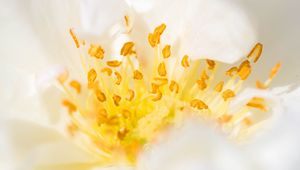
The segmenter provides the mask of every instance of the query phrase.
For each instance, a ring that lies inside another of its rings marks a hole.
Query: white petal
[[[283,95],[282,96],[281,102],[284,108],[284,109],[278,120],[268,132],[263,136],[262,136],[250,145],[248,147],[248,154],[257,161],[257,164],[263,169],[271,169],[275,170],[288,169],[297,169],[299,166],[300,157],[299,146],[300,138],[299,127],[300,123],[299,110],[298,106],[300,101],[300,88],[299,88],[291,92]]]
[[[90,154],[82,150],[77,146],[70,141],[63,138],[56,130],[44,127],[34,123],[17,120],[7,120],[2,122],[1,123],[1,141],[4,141],[1,147],[1,157],[5,159],[9,167],[17,167],[25,170],[26,169],[30,170],[42,166],[54,165],[69,164],[78,164],[80,163],[91,164],[96,162],[96,158]]]
[[[147,168],[145,169],[168,170],[178,170],[182,169],[197,170],[211,169],[226,170],[232,169],[238,170],[251,169],[251,162],[246,159],[245,158],[232,143],[228,142],[225,137],[212,130],[212,127],[208,126],[203,122],[192,121],[188,121],[181,129],[177,129],[170,133],[166,138],[155,144],[150,146],[140,159],[140,169]]]
[[[243,11],[233,4],[228,1],[208,0],[203,0],[199,1],[191,0],[191,3],[188,3],[187,11],[184,15],[184,29],[180,37],[182,41],[182,53],[188,54],[193,58],[209,58],[227,63],[231,63],[235,62],[241,58],[246,56],[251,49],[255,42],[255,35],[253,29]]]

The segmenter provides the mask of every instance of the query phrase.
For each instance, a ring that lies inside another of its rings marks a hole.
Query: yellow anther
[[[94,84],[94,80],[95,81],[97,77],[97,73],[96,73],[95,69],[90,69],[88,73],[88,85],[90,89],[93,85]]]
[[[210,60],[208,58],[206,61],[208,66],[208,70],[209,69],[211,70],[215,68],[215,64],[216,64],[214,60]]]
[[[277,63],[271,70],[269,77],[271,79],[273,79],[275,77],[279,70],[281,66],[281,63]]]
[[[161,99],[162,97],[162,93],[158,90],[156,93],[156,95],[153,99],[152,97],[152,101],[157,101]]]
[[[89,49],[88,52],[89,55],[98,59],[103,59],[104,57],[104,52],[103,48],[99,45],[91,44]]]
[[[166,67],[164,62],[163,62],[159,64],[158,69],[158,74],[161,76],[166,76],[167,74]]]
[[[129,118],[131,114],[131,112],[129,110],[125,109],[123,109],[122,112],[122,116],[125,118]]]
[[[60,74],[57,78],[58,81],[62,84],[66,81],[69,76],[68,70],[67,72],[66,69],[64,72]]]
[[[73,137],[78,130],[79,129],[78,126],[73,123],[71,123],[67,126],[67,130],[69,134],[69,135]]]
[[[233,73],[238,71],[238,68],[237,67],[234,67],[230,68],[230,69],[226,71],[226,75],[229,76],[233,76]]]
[[[80,93],[81,89],[81,85],[78,81],[74,80],[72,80],[69,84],[71,87],[75,89],[77,93]]]
[[[259,89],[267,89],[268,87],[266,84],[258,80],[256,82],[256,87]]]
[[[97,115],[97,120],[99,124],[100,122],[100,124],[108,122],[108,115],[106,109],[102,108],[98,110]]]
[[[123,46],[120,52],[121,55],[126,56],[131,56],[129,55],[136,53],[133,51],[134,43],[132,42],[126,42]]]
[[[209,79],[209,77],[204,69],[201,75],[201,79],[204,80],[204,81]]]
[[[163,77],[155,77],[154,79],[157,85],[162,86],[168,84],[168,79]]]
[[[166,27],[166,25],[165,24],[161,24],[161,25],[155,28],[154,32],[149,34],[148,37],[149,44],[153,47],[154,47],[158,44],[160,43],[160,37],[161,35],[164,31]]]
[[[265,102],[264,98],[258,97],[253,97],[246,105],[250,107],[256,108],[261,110],[263,111],[267,111],[267,107],[265,106]]]
[[[218,83],[215,87],[215,91],[217,92],[221,92],[223,88],[224,82],[225,81],[222,81]]]
[[[222,94],[222,98],[223,96],[224,101],[229,100],[227,99],[235,97],[235,93],[230,89],[225,90]]]
[[[139,80],[143,79],[143,75],[140,71],[136,70],[132,73],[134,74],[133,77],[134,79]]]
[[[116,76],[117,80],[115,83],[118,85],[120,85],[122,80],[121,74],[118,72],[114,72],[115,76]]]
[[[246,126],[251,126],[253,123],[251,119],[249,118],[245,118],[244,117],[243,122]]]
[[[197,99],[193,99],[190,104],[192,108],[193,107],[196,108],[200,110],[204,109],[208,109],[208,105],[207,105],[201,100]]]
[[[123,63],[121,61],[115,60],[110,60],[112,61],[107,61],[107,65],[111,67],[117,67],[121,65]]]
[[[155,34],[161,35],[164,31],[166,29],[166,25],[164,23],[155,28],[154,33]]]
[[[125,24],[128,28],[129,24],[129,16],[127,15],[124,16]]]
[[[159,85],[158,85],[154,83],[151,84],[151,89],[152,89],[151,93],[157,93],[157,92],[159,89]]]
[[[131,101],[132,101],[133,97],[134,99],[135,94],[133,90],[129,89],[128,91],[129,95],[127,99],[126,97],[126,100]]]
[[[186,68],[190,66],[189,60],[189,56],[187,55],[183,56],[183,57],[181,61],[181,63],[182,67]]]
[[[172,92],[176,91],[174,92],[177,93],[179,92],[179,84],[173,80],[172,80],[169,87],[170,91]]]
[[[186,68],[190,66],[188,59],[189,58],[188,55],[186,55],[182,58],[181,65],[185,68]]]
[[[75,34],[72,29],[69,29],[69,32],[77,48],[81,47],[80,46],[80,44]]]
[[[218,118],[218,121],[220,124],[227,123],[231,120],[233,116],[231,115],[224,114],[223,116],[222,114],[222,116]]]
[[[256,63],[260,57],[262,52],[263,46],[261,43],[257,43],[255,46],[248,55],[247,58],[253,58],[254,63]]]
[[[164,58],[169,58],[171,54],[171,49],[170,51],[171,46],[170,45],[166,45],[163,49],[162,52]]]
[[[128,132],[128,130],[124,128],[123,128],[119,129],[119,130],[117,134],[119,140],[123,140]]]
[[[197,83],[200,90],[205,90],[207,88],[207,84],[206,84],[205,80],[201,79],[196,81],[198,82]]]
[[[109,76],[111,76],[112,72],[112,69],[107,67],[104,68],[100,71],[104,73],[105,73]]]
[[[241,64],[238,70],[238,74],[241,80],[246,80],[250,74],[251,72],[251,66],[249,61],[247,60],[246,60],[242,63]]]
[[[117,106],[119,106],[120,100],[121,102],[121,97],[118,95],[114,95],[113,98],[114,104]]]
[[[62,105],[63,103],[63,106],[67,107],[69,114],[71,114],[77,111],[77,107],[71,102],[68,100],[63,100]]]
[[[95,94],[97,98],[100,102],[102,102],[106,101],[106,97],[104,93],[101,91],[97,89],[96,91],[95,89]]]

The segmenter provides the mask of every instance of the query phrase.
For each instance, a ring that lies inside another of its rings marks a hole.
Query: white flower
[[[81,65],[78,52],[68,32],[70,28],[77,36],[79,41],[83,40],[100,44],[108,55],[115,55],[126,41],[131,40],[135,42],[135,49],[144,68],[149,71],[151,68],[153,51],[148,42],[147,36],[156,27],[162,23],[166,24],[167,28],[161,39],[161,44],[171,44],[172,50],[172,56],[182,56],[186,54],[193,59],[206,58],[231,64],[243,57],[250,51],[256,40],[255,34],[244,13],[231,2],[214,0],[174,0],[161,0],[96,1],[90,0],[82,1],[34,0],[32,2],[15,0],[1,2],[0,19],[3,24],[0,31],[2,36],[0,52],[2,62],[0,87],[1,91],[0,104],[0,169],[61,169],[65,170],[72,169],[134,169],[116,164],[112,167],[102,167],[107,164],[98,154],[90,153],[86,146],[77,146],[73,139],[66,138],[61,130],[65,127],[65,120],[69,118],[62,116],[65,111],[60,105],[60,100],[65,96],[52,84],[58,74],[65,70],[59,65],[65,64],[71,75],[78,79],[86,77],[80,69]],[[258,23],[259,36],[266,45],[266,52],[260,61],[268,69],[260,71],[265,75],[275,62],[270,57],[288,56],[280,59],[285,67],[275,83],[281,86],[294,83],[290,86],[268,90],[254,90],[250,88],[245,89],[228,106],[233,110],[245,104],[253,97],[259,96],[265,98],[271,106],[270,114],[263,114],[257,120],[273,120],[268,122],[262,121],[245,133],[240,133],[239,128],[229,130],[225,127],[219,131],[211,121],[196,120],[183,122],[183,126],[171,130],[150,145],[146,145],[137,162],[137,169],[218,169],[297,169],[299,165],[300,153],[298,144],[300,140],[297,104],[300,100],[297,76],[297,60],[295,51],[288,49],[295,46],[297,37],[291,33],[279,34],[283,30],[289,32],[291,28],[299,28],[299,22],[292,22],[294,15],[287,15],[291,20],[277,19],[284,16],[279,9],[297,6],[297,2],[286,6],[280,2],[272,2],[274,10],[271,16],[265,15],[265,8],[270,8],[266,2],[257,1],[258,5],[249,6],[244,1],[245,8],[253,12],[254,20],[263,21]],[[229,139],[246,138],[250,132],[257,135],[238,144]],[[124,22],[124,16],[128,17],[128,23]],[[287,9],[287,11],[296,12],[296,9]],[[251,9],[259,6],[258,10]],[[123,34],[130,35],[124,38]],[[264,77],[255,77],[260,80]]]

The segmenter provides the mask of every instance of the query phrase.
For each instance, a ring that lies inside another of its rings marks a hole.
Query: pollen
[[[124,162],[130,165],[134,165],[138,156],[147,144],[154,142],[166,129],[180,125],[179,119],[187,119],[192,114],[204,120],[215,123],[216,127],[226,134],[230,140],[238,140],[250,136],[248,131],[253,131],[254,125],[261,125],[264,120],[257,120],[270,110],[269,101],[259,96],[253,97],[238,106],[231,105],[244,88],[243,84],[255,71],[252,66],[257,63],[262,54],[263,44],[257,43],[244,60],[238,65],[229,66],[223,74],[218,74],[218,68],[222,67],[222,63],[210,59],[192,60],[188,55],[180,56],[176,53],[177,49],[171,50],[171,45],[162,43],[163,33],[168,30],[166,24],[162,23],[145,37],[150,45],[143,47],[153,50],[151,55],[153,62],[146,67],[142,64],[144,53],[139,53],[137,44],[141,45],[148,42],[133,41],[128,35],[128,40],[117,50],[117,55],[121,55],[120,59],[116,60],[104,51],[112,49],[103,49],[104,45],[78,38],[70,28],[70,35],[79,51],[79,59],[82,63],[84,78],[80,77],[70,78],[68,70],[62,73],[56,78],[66,95],[62,101],[61,105],[66,108],[68,122],[65,127],[66,132],[74,141],[79,143],[92,153],[98,156],[104,166]],[[265,82],[257,80],[256,87],[262,89],[268,88],[282,65],[278,63],[271,70]],[[124,16],[125,24],[129,28],[129,17]],[[130,34],[134,29],[123,34]]]

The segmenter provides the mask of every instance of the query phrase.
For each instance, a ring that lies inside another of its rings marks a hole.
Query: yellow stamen
[[[81,47],[80,46],[79,42],[75,34],[71,28],[69,31],[69,32],[77,48]]]
[[[111,67],[119,67],[122,63],[122,62],[117,60],[113,60],[111,61],[107,61],[107,65]]]
[[[81,86],[79,82],[75,80],[73,80],[70,82],[70,86],[75,89],[77,93],[80,93],[81,90]]]
[[[164,58],[169,58],[171,54],[171,49],[170,51],[171,46],[170,45],[166,45],[163,49],[162,52]]]
[[[263,46],[261,43],[257,43],[255,46],[248,55],[247,58],[250,58],[248,59],[252,58],[254,59],[254,63],[256,63],[260,57],[262,52]]]
[[[196,108],[200,110],[204,109],[208,109],[208,106],[201,100],[197,99],[193,99],[190,104],[192,105],[190,106]]]
[[[226,89],[228,90],[225,90],[222,94],[223,99],[226,101],[230,98],[235,97],[235,93],[230,89]]]
[[[131,55],[135,53],[133,50],[134,44],[133,42],[126,42],[123,46],[121,50],[120,54],[124,56],[128,56]]]
[[[92,44],[91,44],[89,49],[88,52],[89,55],[98,59],[103,59],[104,57],[104,51],[102,47],[98,45]]]
[[[182,58],[181,65],[185,68],[186,68],[190,66],[188,59],[188,56],[186,55]]]
[[[140,71],[136,70],[133,72],[134,74],[133,78],[137,80],[139,80],[143,79],[143,75]]]
[[[216,64],[214,60],[211,60],[207,59],[206,61],[208,65],[208,68],[211,70],[215,68],[215,64]]]
[[[225,81],[222,81],[218,83],[215,87],[215,91],[217,92],[221,92],[223,88],[224,82]]]
[[[179,84],[173,80],[172,80],[169,87],[170,91],[172,92],[176,91],[174,92],[177,93],[179,92]]]
[[[166,71],[165,63],[163,62],[159,64],[158,69],[158,74],[161,76],[166,76],[167,72]]]

